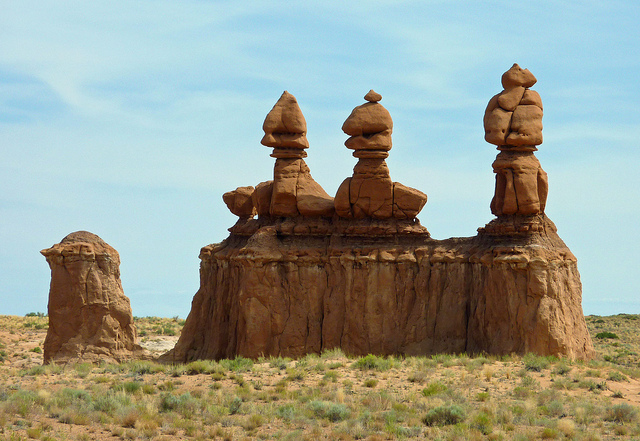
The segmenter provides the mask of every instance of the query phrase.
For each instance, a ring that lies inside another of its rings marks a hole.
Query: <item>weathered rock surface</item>
[[[175,362],[233,357],[285,356],[296,357],[338,347],[351,355],[380,354],[426,355],[443,352],[506,354],[531,352],[587,359],[594,353],[581,308],[581,284],[575,257],[558,236],[554,225],[544,213],[548,188],[546,176],[533,152],[541,139],[542,104],[538,94],[528,89],[537,81],[530,72],[515,65],[501,77],[505,90],[491,99],[485,115],[486,140],[498,145],[500,152],[493,164],[497,186],[490,210],[498,217],[480,229],[475,237],[434,240],[416,218],[427,200],[426,194],[392,181],[385,160],[391,147],[392,119],[379,102],[383,98],[372,90],[364,97],[368,102],[354,109],[342,128],[350,137],[345,143],[359,160],[352,176],[343,180],[332,203],[335,213],[332,217],[323,191],[311,178],[301,157],[277,155],[274,180],[257,185],[251,197],[259,218],[241,217],[225,241],[201,248],[200,287],[192,302],[192,308],[175,348],[162,356],[162,361]],[[314,209],[326,204],[326,211]]]
[[[385,219],[393,218],[404,219],[415,219],[427,201],[427,195],[420,191],[392,181],[386,161],[392,146],[391,136],[393,124],[390,114],[379,102],[383,97],[372,90],[365,95],[366,103],[355,108],[344,123],[342,129],[350,138],[345,141],[345,146],[354,150],[353,156],[359,158],[352,177],[347,178],[340,186],[334,199],[335,210],[337,215],[344,218],[362,219],[366,218]]]
[[[537,80],[529,71],[514,64],[502,77],[502,83],[505,90],[491,99],[486,109],[484,119],[485,141],[497,145],[500,152],[493,164],[496,180],[495,194],[491,204],[491,212],[499,217],[503,216],[518,215],[530,216],[544,213],[548,189],[547,176],[533,152],[537,150],[536,146],[542,143],[542,102],[538,93],[529,89]]]
[[[204,247],[201,252],[201,286],[193,301],[191,311],[176,347],[162,357],[165,361],[182,362],[204,358],[217,359],[237,356],[298,356],[338,347],[351,354],[364,355],[368,353],[422,355],[443,352],[483,352],[501,354],[534,352],[587,359],[593,352],[581,309],[581,286],[575,258],[558,236],[552,223],[542,217],[543,230],[531,235],[497,237],[488,235],[439,241],[429,238],[428,234],[361,236],[343,234],[311,235],[281,235],[274,226],[264,226],[251,236],[232,235],[222,243]]]
[[[271,156],[276,158],[273,180],[258,184],[255,189],[251,187],[240,187],[224,194],[223,199],[231,211],[243,220],[257,215],[261,217],[277,217],[318,216],[331,217],[334,213],[333,199],[326,192],[312,177],[309,168],[303,158],[307,156],[305,150],[310,146],[306,137],[306,122],[297,101],[293,95],[285,91],[265,119],[263,126],[265,134],[261,142],[263,145],[274,148]]]
[[[91,362],[117,362],[134,357],[138,358],[146,356],[143,349],[136,344],[136,332],[129,300],[123,293],[119,268],[120,260],[118,252],[96,235],[85,231],[78,231],[67,236],[58,244],[41,252],[46,258],[52,273],[48,306],[49,326],[44,345],[44,364],[82,361]]]

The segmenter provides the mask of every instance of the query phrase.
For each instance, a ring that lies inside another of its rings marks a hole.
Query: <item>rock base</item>
[[[231,229],[232,233],[224,242],[204,247],[201,252],[201,283],[180,338],[174,349],[161,357],[162,361],[185,362],[200,359],[271,356],[296,357],[338,347],[352,355],[380,354],[426,355],[445,352],[454,353],[523,354],[529,352],[586,359],[592,356],[593,349],[581,308],[581,284],[575,257],[558,236],[552,222],[542,215],[535,221],[543,227],[527,234],[497,235],[494,225],[486,226],[476,237],[435,240],[418,223],[405,234],[398,234],[398,222],[394,222],[396,234],[380,234],[380,225],[358,225],[316,221],[303,229],[306,219],[288,220],[278,223],[257,220],[242,222]],[[282,228],[287,221],[293,223],[292,229]],[[533,221],[519,219],[518,225]]]

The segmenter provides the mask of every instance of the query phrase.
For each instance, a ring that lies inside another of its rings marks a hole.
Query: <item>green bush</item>
[[[239,356],[236,358],[231,360],[229,359],[220,360],[219,363],[223,368],[230,371],[239,372],[247,372],[251,370],[253,366],[253,360]]]
[[[422,419],[423,423],[428,426],[440,426],[458,424],[465,420],[466,415],[463,409],[457,405],[452,405],[448,406],[440,406],[430,410]]]
[[[606,331],[605,332],[601,332],[597,334],[596,334],[595,338],[602,339],[616,339],[620,338],[615,333]]]
[[[549,360],[547,357],[539,356],[531,353],[527,353],[523,358],[524,365],[526,370],[534,372],[540,372],[545,369],[549,366]]]
[[[633,421],[636,419],[638,411],[636,407],[625,403],[616,404],[608,408],[606,412],[605,419],[607,421],[622,423],[628,423]]]
[[[444,392],[448,390],[447,386],[437,381],[436,382],[432,382],[427,385],[427,387],[422,390],[422,394],[426,397],[432,396]]]
[[[354,362],[353,366],[362,370],[372,370],[385,371],[390,369],[393,365],[393,360],[388,358],[381,357],[371,354],[369,354],[361,358]]]

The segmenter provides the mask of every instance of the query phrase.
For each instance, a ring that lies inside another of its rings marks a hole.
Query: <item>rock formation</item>
[[[264,120],[263,128],[265,135],[260,143],[274,149],[271,156],[275,158],[274,180],[260,183],[255,187],[241,187],[225,194],[223,198],[229,209],[244,221],[256,214],[262,217],[295,217],[300,216],[315,217],[320,216],[331,217],[334,211],[333,200],[311,176],[309,168],[303,159],[307,155],[305,151],[309,146],[306,136],[306,121],[294,96],[285,91]]]
[[[499,180],[492,208],[498,217],[472,237],[434,240],[415,218],[427,199],[424,193],[391,182],[385,160],[391,147],[392,120],[388,112],[379,103],[381,96],[372,91],[364,98],[369,102],[354,109],[342,128],[350,137],[345,143],[359,160],[352,177],[346,179],[336,194],[334,217],[304,215],[293,196],[280,206],[290,208],[273,218],[273,184],[261,183],[252,192],[258,220],[246,217],[252,210],[234,208],[245,204],[250,190],[224,200],[240,218],[227,240],[201,248],[200,286],[178,343],[161,360],[172,362],[245,356],[300,356],[338,347],[353,355],[390,354],[425,355],[441,352],[534,353],[587,359],[594,353],[581,309],[581,285],[575,257],[558,236],[555,226],[544,214],[545,190],[539,180],[544,175],[533,155],[535,148],[530,142],[541,142],[541,135],[531,128],[541,127],[536,111],[525,110],[532,118],[509,118],[508,126],[499,126],[503,112],[516,113],[521,106],[541,107],[539,96],[528,89],[536,79],[515,65],[503,78],[506,92],[493,99],[484,121],[491,141],[497,129],[505,131],[497,141],[501,151],[494,165]],[[303,125],[284,124],[288,128],[264,132],[289,136],[302,146]]]
[[[542,121],[543,111],[541,98],[538,93],[530,89],[537,81],[531,72],[514,64],[502,77],[503,91],[492,98],[487,106],[484,117],[485,137],[487,142],[497,145],[500,152],[492,166],[496,175],[495,194],[491,203],[491,212],[500,218],[500,224],[511,223],[510,228],[537,228],[543,228],[539,222],[519,222],[506,216],[527,216],[544,214],[548,189],[547,175],[542,169],[538,160],[533,153],[542,142]]]
[[[393,217],[400,219],[414,219],[427,202],[427,195],[415,189],[407,187],[401,184],[392,182],[385,159],[392,146],[391,136],[393,124],[390,114],[379,102],[383,97],[372,90],[364,96],[367,103],[355,108],[344,123],[342,129],[350,137],[344,144],[349,148],[355,150],[352,155],[360,159],[355,167],[353,176],[345,180],[338,189],[334,203],[336,212],[340,217],[361,219],[366,218],[387,219]]]
[[[81,361],[94,362],[102,361],[112,362],[145,355],[142,348],[136,344],[136,332],[129,300],[123,293],[119,268],[120,260],[118,252],[96,235],[85,231],[78,231],[68,235],[60,243],[41,251],[46,258],[51,270],[51,281],[48,306],[49,326],[44,345],[44,364]]]

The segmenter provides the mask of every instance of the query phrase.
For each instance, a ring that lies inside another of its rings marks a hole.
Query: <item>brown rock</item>
[[[525,88],[521,86],[518,86],[504,91],[498,95],[498,105],[503,109],[507,111],[513,112],[520,103],[522,99],[525,92]]]
[[[244,218],[252,217],[256,215],[257,211],[253,201],[254,187],[250,186],[239,187],[235,190],[223,194],[223,200],[231,212],[237,216]]]
[[[506,72],[503,75],[501,79],[502,85],[504,89],[508,90],[515,87],[521,86],[527,88],[532,87],[537,81],[534,75],[527,69],[523,69],[516,63]]]
[[[511,120],[511,130],[506,139],[506,144],[513,146],[534,146],[542,143],[542,111],[540,107],[533,105],[519,105],[513,113]]]
[[[520,105],[533,105],[538,107],[543,110],[542,100],[539,94],[535,90],[526,89],[523,96],[521,102],[520,100]]]
[[[496,174],[496,190],[491,205],[492,213],[498,216],[505,215],[531,215],[543,213],[546,202],[546,198],[548,190],[547,183],[547,176],[533,152],[519,152],[501,151],[492,165]]]
[[[508,112],[499,107],[497,107],[485,114],[484,122],[485,132],[485,140],[490,143],[501,146],[506,144],[506,139],[509,133],[509,129],[513,112]]]
[[[294,96],[285,91],[269,113],[264,121],[263,128],[265,135],[262,140],[262,144],[270,147],[279,148],[284,148],[305,149],[309,147],[308,141],[306,137],[307,128],[305,119]]]
[[[274,173],[273,189],[271,199],[270,215],[275,216],[294,217],[299,214],[297,207],[297,197],[298,179],[302,163],[305,162],[301,159],[278,159],[275,164]]]
[[[134,357],[145,357],[144,351],[136,343],[136,331],[129,300],[123,293],[119,268],[120,260],[118,252],[97,236],[84,230],[67,235],[59,244],[40,252],[45,256],[50,267],[52,276],[48,303],[49,326],[44,345],[44,363],[91,362],[118,362]]]
[[[256,209],[258,216],[270,216],[271,199],[273,190],[273,181],[267,181],[261,183],[257,185],[252,195],[252,204]]]
[[[347,218],[352,218],[353,214],[351,210],[350,191],[351,177],[345,179],[338,189],[336,195],[334,199],[334,205],[336,214],[340,217]]]
[[[404,218],[411,219],[415,218],[427,202],[427,195],[417,189],[411,188],[399,183],[394,183],[393,192],[393,216],[397,218]]]
[[[345,133],[351,136],[356,136],[373,134],[387,130],[391,131],[393,127],[393,123],[390,115],[386,108],[376,102],[377,103],[369,102],[355,108],[343,124],[342,129]]]
[[[381,101],[382,97],[381,95],[372,90],[371,90],[365,95],[364,99],[369,102],[377,102]]]
[[[421,234],[399,241],[397,236],[370,236],[366,238],[345,236],[280,236],[274,230],[262,229],[251,238],[232,236],[222,245],[210,245],[210,252],[202,254],[200,289],[194,298],[191,311],[176,347],[162,357],[164,361],[185,363],[196,359],[270,356],[297,357],[338,347],[352,355],[380,354],[426,355],[446,352],[453,353],[524,354],[528,352],[574,358],[590,358],[594,353],[581,310],[581,287],[575,259],[557,235],[549,220],[541,232],[525,237],[500,238],[484,236],[437,241]]]
[[[305,172],[300,174],[297,183],[297,209],[302,216],[311,217],[322,216],[331,217],[334,213],[334,201],[318,183],[314,181],[309,172],[307,167]]]

